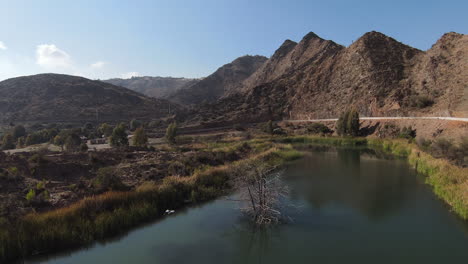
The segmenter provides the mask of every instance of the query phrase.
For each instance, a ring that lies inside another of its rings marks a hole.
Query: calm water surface
[[[287,202],[296,206],[286,210],[293,222],[265,231],[253,231],[238,209],[238,202],[223,198],[213,202],[179,212],[155,223],[135,230],[118,240],[97,244],[88,249],[29,261],[26,263],[71,264],[94,263],[245,263],[436,263],[468,263],[468,225],[454,216],[443,203],[436,199],[428,187],[403,161],[380,159],[361,150],[340,150],[335,151],[315,150],[307,154],[305,158],[291,165],[284,173],[285,183],[289,185],[291,192]]]

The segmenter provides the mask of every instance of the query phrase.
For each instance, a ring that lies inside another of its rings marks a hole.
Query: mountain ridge
[[[140,77],[134,77],[126,79],[122,78],[115,78],[104,80],[103,81],[111,84],[127,88],[151,97],[158,98],[166,99],[179,90],[185,87],[190,86],[202,79],[177,77],[145,76]]]
[[[167,116],[170,108],[177,110],[177,106],[163,100],[149,98],[141,94],[128,89],[103,82],[90,80],[82,77],[60,74],[40,74],[13,78],[0,82],[0,120],[4,122],[29,121],[88,121],[119,120],[136,118],[145,119],[157,118]]]
[[[191,105],[214,102],[225,95],[231,93],[239,88],[242,82],[258,69],[267,59],[266,57],[257,55],[244,55],[220,67],[212,74],[192,85],[181,89],[167,99],[183,105]]]
[[[300,119],[336,117],[347,108],[355,106],[361,114],[368,116],[388,115],[401,116],[412,114],[440,114],[451,116],[468,116],[468,92],[464,84],[468,83],[468,75],[459,73],[468,72],[467,60],[468,40],[467,35],[452,33],[444,34],[431,49],[424,51],[411,47],[381,33],[373,31],[365,34],[352,44],[345,47],[328,40],[324,40],[313,33],[308,33],[301,41],[288,51],[284,52],[284,44],[274,53],[283,55],[279,58],[274,55],[256,72],[244,82],[243,89],[237,94],[230,94],[214,104],[196,109],[197,113],[204,120],[208,119],[215,123],[230,122],[238,122],[242,120],[263,121],[270,119]],[[277,73],[270,69],[280,69]]]

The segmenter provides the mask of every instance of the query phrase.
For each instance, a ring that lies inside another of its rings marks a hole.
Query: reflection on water
[[[97,245],[87,250],[81,250],[66,256],[49,256],[49,260],[31,260],[27,263],[172,263],[362,263],[464,263],[468,256],[468,242],[467,225],[452,215],[403,161],[383,159],[371,151],[363,149],[333,149],[321,147],[310,152],[301,160],[289,166],[285,173],[284,181],[291,189],[290,197],[284,201],[296,206],[285,211],[294,221],[268,230],[254,230],[238,209],[239,205],[229,199],[222,199],[177,213],[155,223],[131,232],[120,240]]]
[[[372,219],[377,220],[398,210],[414,189],[418,188],[417,179],[410,171],[404,162],[396,160],[390,162],[386,160],[377,159],[367,156],[361,156],[359,151],[347,149],[339,149],[334,152],[324,152],[307,155],[304,160],[297,164],[288,171],[288,179],[296,179],[291,182],[293,193],[291,198],[300,198],[307,199],[309,203],[318,208],[331,203],[338,203],[355,209]]]

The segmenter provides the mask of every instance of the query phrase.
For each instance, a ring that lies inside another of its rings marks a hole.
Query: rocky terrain
[[[170,148],[160,144],[157,150],[132,147],[85,152],[53,152],[43,149],[33,152],[24,152],[10,155],[0,151],[0,217],[14,218],[35,211],[45,211],[66,206],[85,197],[102,193],[111,190],[133,190],[145,183],[152,182],[160,182],[167,176],[191,176],[195,171],[208,166],[217,166],[245,158],[254,151],[249,146],[240,144],[231,149],[217,149],[204,140],[212,140],[227,139],[223,136],[204,136],[202,141],[193,143],[191,138],[179,138],[178,147]],[[28,197],[28,193],[35,190],[35,197]],[[238,141],[228,141],[234,144]],[[47,195],[43,198],[40,194]]]
[[[347,48],[329,40],[325,40],[310,32],[297,44],[288,40],[276,51],[272,57],[247,79],[242,82],[241,88],[232,91],[213,104],[200,106],[195,112],[193,120],[219,124],[264,121],[270,119],[299,119],[336,117],[347,108],[355,106],[362,116],[390,116],[423,115],[468,116],[468,35],[447,32],[429,51],[422,51],[408,46],[378,32],[368,32]]]
[[[168,98],[179,90],[197,83],[200,79],[181,78],[167,77],[155,77],[146,76],[142,77],[133,77],[129,79],[113,78],[115,79],[103,80],[103,81],[114,85],[124,87],[135,91],[143,94],[150,97],[159,98]]]
[[[191,105],[205,103],[211,103],[228,94],[233,93],[242,86],[242,82],[250,76],[267,61],[267,58],[262,56],[251,56],[247,55],[236,59],[232,62],[222,66],[215,72],[209,76],[190,86],[187,86],[181,89],[167,99],[183,105]]]
[[[182,108],[189,111],[179,111],[178,120],[184,119],[188,125],[199,124],[214,126],[238,123],[261,122],[267,120],[333,118],[349,107],[355,107],[362,116],[445,116],[468,117],[468,36],[452,32],[444,35],[427,52],[415,49],[381,33],[373,31],[365,34],[348,47],[321,38],[313,33],[309,33],[298,43],[287,39],[270,58],[259,56],[243,56],[219,68],[215,73],[201,80],[179,78],[139,77],[126,80],[112,79],[107,82],[128,87],[154,97],[166,98],[179,106],[160,99],[149,98],[134,91],[103,82],[65,75],[45,74],[15,78],[0,82],[0,121],[79,120],[122,120],[135,118],[148,119],[161,117]]]
[[[80,77],[56,74],[40,74],[36,75],[14,78],[0,82],[0,121],[7,122],[42,121],[51,121],[55,122],[66,121],[96,121],[100,122],[111,120],[115,121],[122,120],[128,121],[133,118],[144,119],[160,118],[169,115],[169,108],[173,113],[178,107],[167,101],[148,97],[125,88],[98,81],[94,81]]]

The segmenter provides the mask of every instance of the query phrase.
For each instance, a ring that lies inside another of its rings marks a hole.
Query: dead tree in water
[[[259,226],[265,226],[279,223],[284,217],[281,211],[281,198],[287,196],[288,192],[288,189],[281,180],[282,172],[275,172],[275,168],[269,168],[259,162],[249,165],[243,166],[236,171],[234,179],[235,185],[240,192],[241,201],[245,203],[241,210],[251,217],[255,224]]]

